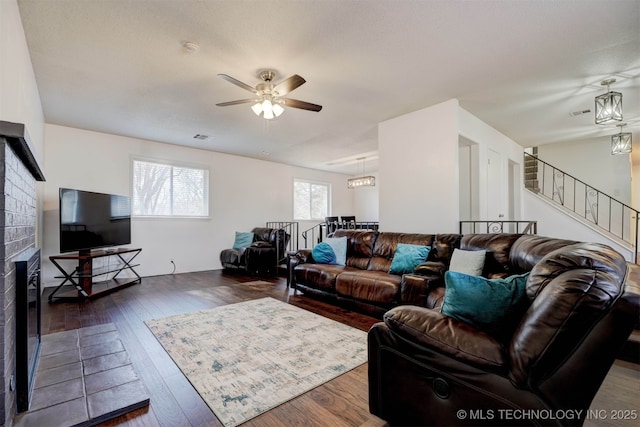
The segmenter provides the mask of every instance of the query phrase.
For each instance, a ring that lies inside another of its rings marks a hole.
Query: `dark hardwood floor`
[[[84,303],[43,303],[42,318],[42,333],[46,334],[111,322],[115,324],[132,361],[150,393],[151,401],[148,409],[136,411],[105,423],[100,426],[221,426],[218,420],[147,328],[143,321],[269,296],[281,300],[363,330],[367,331],[376,319],[297,294],[287,289],[284,278],[260,278],[224,273],[220,270],[142,278],[142,284],[132,286]],[[317,426],[384,426],[384,422],[368,412],[366,364],[358,368],[248,422],[245,426],[289,426],[294,425]],[[254,283],[259,280],[271,283]]]
[[[267,296],[281,300],[365,331],[378,320],[374,318],[348,310],[287,290],[284,278],[265,279],[225,273],[221,270],[149,277],[144,277],[141,283],[88,302],[78,303],[43,303],[41,331],[45,334],[106,323],[114,323],[137,371],[148,389],[151,399],[150,406],[102,424],[101,426],[151,427],[156,426],[221,426],[217,419],[144,324],[145,320],[169,316]],[[386,426],[385,422],[368,412],[367,368],[365,364],[248,422],[243,426]],[[617,361],[591,407],[604,411],[632,409],[639,410],[640,372],[637,364]],[[608,426],[638,426],[637,419],[632,423],[612,422]],[[588,421],[584,424],[591,427],[605,424]],[[260,284],[257,280],[270,282]]]

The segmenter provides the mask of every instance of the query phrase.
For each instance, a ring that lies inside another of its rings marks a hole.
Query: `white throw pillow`
[[[331,246],[335,254],[336,258],[336,265],[345,265],[346,261],[347,243],[347,237],[330,238],[326,238],[322,240]]]
[[[485,261],[486,254],[486,250],[471,251],[461,250],[456,248],[453,252],[450,264],[449,271],[457,272],[475,276],[480,276],[483,270]]]

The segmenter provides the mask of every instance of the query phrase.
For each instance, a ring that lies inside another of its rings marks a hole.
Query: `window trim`
[[[332,211],[332,183],[323,181],[312,180],[301,178],[293,178],[292,187],[292,197],[293,201],[292,206],[293,211],[292,213],[292,217],[294,221],[324,221],[326,218],[315,218],[311,217],[312,210],[310,205],[310,217],[312,218],[306,219],[296,218],[295,215],[295,183],[298,182],[305,182],[303,183],[322,185],[327,187],[327,212],[326,216],[330,216]]]
[[[174,220],[178,219],[183,220],[211,220],[211,200],[210,196],[211,180],[210,166],[198,163],[171,160],[140,156],[130,156],[130,173],[131,205],[131,216],[132,220]],[[174,167],[178,167],[196,169],[206,171],[205,187],[204,190],[206,199],[205,204],[207,210],[206,215],[200,215],[196,216],[190,215],[138,215],[134,214],[134,164],[136,161],[141,162],[152,163]]]

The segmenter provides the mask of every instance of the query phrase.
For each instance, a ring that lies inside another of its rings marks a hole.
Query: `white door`
[[[459,219],[462,221],[467,221],[472,220],[472,201],[471,194],[472,196],[471,179],[471,147],[468,145],[460,145],[459,148]]]

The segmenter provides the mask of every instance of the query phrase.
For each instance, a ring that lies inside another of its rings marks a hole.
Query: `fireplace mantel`
[[[28,133],[24,124],[4,121],[0,121],[0,137],[4,137],[13,150],[37,181],[45,181],[45,178],[34,155],[31,146],[31,142]]]

